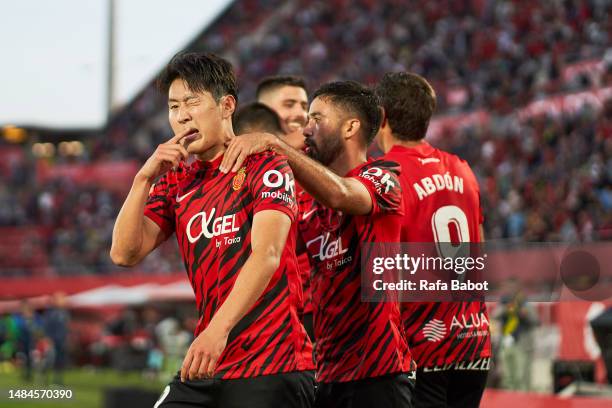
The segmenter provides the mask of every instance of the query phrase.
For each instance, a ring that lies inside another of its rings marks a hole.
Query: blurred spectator
[[[31,381],[33,378],[33,353],[37,339],[42,334],[42,327],[40,322],[30,304],[24,300],[21,305],[20,312],[14,316],[16,324],[18,336],[18,355],[23,368],[23,376],[26,381]]]
[[[501,334],[498,355],[498,361],[501,366],[502,378],[502,386],[507,389],[525,391],[531,391],[531,375],[534,346],[533,330],[538,324],[537,315],[532,303],[526,301],[517,279],[510,279],[507,283],[507,293],[493,313],[500,326]]]
[[[191,332],[186,330],[180,322],[175,317],[169,317],[160,321],[156,328],[156,332],[165,355],[163,374],[169,378],[175,375],[180,368],[183,360],[193,338]]]
[[[67,361],[67,343],[70,317],[66,307],[66,299],[65,294],[59,292],[54,294],[52,307],[46,311],[43,317],[45,334],[50,339],[53,352],[53,361],[52,365],[53,371],[53,383],[63,385],[63,373],[65,369]]]

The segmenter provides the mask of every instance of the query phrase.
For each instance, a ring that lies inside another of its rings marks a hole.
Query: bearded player
[[[367,148],[377,132],[381,117],[378,100],[372,91],[356,82],[346,81],[326,84],[316,91],[309,112],[309,121],[304,130],[308,157],[273,135],[244,135],[232,141],[222,163],[222,171],[236,171],[249,154],[270,149],[285,155],[299,182],[315,199],[300,203],[300,231],[314,266],[311,282],[316,348],[318,387],[315,400],[316,407],[412,407],[412,358],[402,335],[398,303],[375,303],[361,302],[361,244],[378,242],[398,242],[402,216],[402,196],[397,175],[397,163],[382,160],[370,162],[366,160]]]
[[[451,236],[457,236],[461,242],[484,242],[478,183],[468,164],[456,156],[434,148],[424,140],[430,119],[435,109],[436,99],[434,90],[424,78],[412,73],[399,72],[386,74],[375,89],[385,111],[377,139],[385,153],[384,159],[399,162],[402,168],[400,179],[402,185],[406,213],[402,229],[402,242],[451,242]],[[491,350],[487,310],[483,302],[442,302],[436,303],[414,302],[403,304],[402,316],[409,345],[418,366],[415,397],[415,407],[478,407],[486,384]],[[432,188],[428,181],[447,174],[462,179],[462,189]],[[442,339],[426,336],[427,325],[436,320],[437,333],[445,333]]]
[[[313,397],[312,346],[297,315],[297,307],[302,303],[295,251],[295,229],[296,207],[292,174],[285,160],[271,153],[252,156],[237,173],[230,175],[218,171],[227,144],[233,138],[232,117],[236,104],[236,86],[232,67],[228,62],[211,54],[189,53],[176,55],[162,73],[158,81],[161,91],[168,95],[169,121],[175,136],[158,148],[138,172],[115,224],[111,256],[115,264],[134,266],[162,242],[175,233],[196,299],[199,317],[194,340],[187,353],[180,372],[164,391],[155,407],[229,406],[234,407],[310,407]],[[193,154],[197,159],[190,165],[185,162]]]

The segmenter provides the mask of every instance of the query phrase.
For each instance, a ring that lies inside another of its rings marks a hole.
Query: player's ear
[[[221,98],[219,102],[219,103],[222,109],[222,116],[224,119],[228,118],[232,118],[231,117],[234,112],[236,107],[236,99],[234,96],[230,95],[226,95],[222,97]]]
[[[381,113],[381,120],[380,129],[382,129],[386,126],[388,126],[388,120],[384,107],[380,106],[379,105],[379,109]]]
[[[344,135],[346,139],[349,139],[353,137],[358,134],[359,131],[361,126],[360,120],[356,118],[351,118],[346,121],[344,127],[345,131],[345,135]]]

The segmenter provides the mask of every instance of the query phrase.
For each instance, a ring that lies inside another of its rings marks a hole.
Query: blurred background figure
[[[531,378],[534,347],[534,330],[539,324],[535,308],[526,300],[519,283],[516,279],[509,279],[507,293],[495,310],[494,319],[498,321],[501,338],[499,339],[497,360],[500,365],[503,388],[512,390],[527,391],[531,390]]]
[[[52,305],[43,315],[44,332],[51,342],[53,353],[53,359],[52,366],[53,376],[52,380],[54,384],[63,385],[63,373],[66,367],[67,361],[67,346],[70,316],[66,308],[67,301],[66,296],[63,292],[58,292],[53,295]]]
[[[18,359],[23,371],[22,372],[23,378],[28,382],[33,379],[33,364],[34,350],[36,345],[37,337],[41,335],[42,329],[41,323],[37,317],[29,302],[24,300],[21,304],[20,311],[15,316],[15,320],[17,328],[18,337]]]

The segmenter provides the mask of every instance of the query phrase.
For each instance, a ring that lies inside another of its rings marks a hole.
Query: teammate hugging
[[[478,407],[485,386],[490,352],[488,318],[484,302],[409,303],[361,301],[361,260],[363,243],[430,242],[450,235],[448,214],[466,224],[460,226],[460,242],[483,242],[478,184],[467,163],[423,141],[436,104],[434,91],[424,78],[408,73],[386,74],[374,91],[354,81],[328,82],[314,92],[309,108],[304,81],[297,77],[268,77],[259,84],[256,103],[245,106],[233,119],[238,95],[230,63],[211,54],[192,53],[175,55],[159,78],[160,90],[168,96],[169,121],[175,135],[159,147],[138,172],[115,224],[111,257],[116,264],[132,267],[174,233],[195,294],[199,319],[193,342],[176,377],[163,392],[155,407],[402,407]],[[368,149],[375,136],[385,156],[368,161]],[[432,191],[419,183],[442,174],[443,188]],[[445,174],[451,175],[451,187],[443,183]],[[315,353],[310,338],[316,339]],[[461,180],[459,189],[452,180]]]

